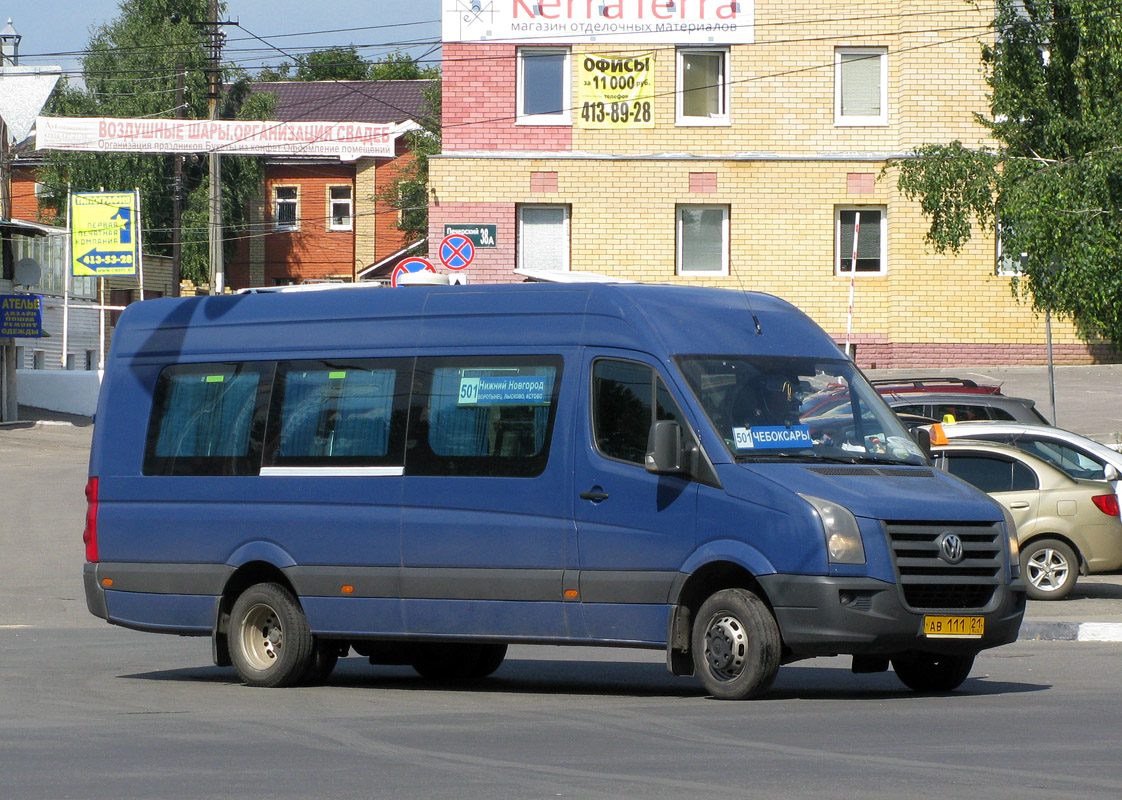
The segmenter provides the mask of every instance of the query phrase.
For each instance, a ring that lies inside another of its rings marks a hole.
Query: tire
[[[1020,555],[1021,573],[1026,584],[1028,598],[1036,600],[1057,600],[1065,598],[1076,584],[1079,571],[1079,562],[1075,552],[1066,544],[1056,539],[1041,539],[1032,542],[1022,550]]]
[[[908,687],[916,692],[927,693],[943,693],[952,691],[960,686],[968,676],[976,655],[939,655],[918,653],[895,657],[891,661],[898,678]]]
[[[505,658],[507,644],[441,643],[419,643],[411,647],[411,667],[424,678],[437,681],[471,681],[486,678],[497,670]]]
[[[261,687],[279,687],[295,685],[303,679],[313,661],[314,642],[305,617],[295,597],[284,587],[275,583],[262,583],[250,587],[235,601],[231,613],[228,640],[231,661],[242,681],[247,685]]]
[[[759,697],[769,689],[779,670],[781,651],[781,639],[777,624],[769,609],[755,594],[743,589],[725,589],[712,594],[700,607],[691,635],[691,646],[695,670],[706,690],[715,698],[725,700],[744,700]]]
[[[343,652],[346,648],[333,641],[324,641],[316,640],[313,646],[312,656],[310,660],[306,671],[299,681],[300,685],[317,685],[326,681],[330,676]]]

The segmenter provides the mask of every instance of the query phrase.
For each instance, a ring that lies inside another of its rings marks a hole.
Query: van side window
[[[641,363],[612,359],[598,359],[594,362],[592,379],[593,407],[592,411],[594,436],[598,450],[607,457],[642,465],[645,457],[651,425],[654,420],[670,420],[679,422],[686,429],[680,409],[662,380],[651,367]]]
[[[406,458],[406,475],[460,475],[528,477],[540,474],[547,463],[561,370],[561,358],[552,356],[514,357],[478,357],[420,358],[415,371]]]
[[[323,360],[280,363],[277,368],[264,461],[264,466],[402,466],[404,454],[404,430],[411,365],[409,360]]]
[[[266,406],[273,363],[224,363],[169,366],[160,373],[155,390],[153,410],[148,430],[143,471],[147,475],[255,475],[259,467]]]

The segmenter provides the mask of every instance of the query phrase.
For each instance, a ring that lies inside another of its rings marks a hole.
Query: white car
[[[940,425],[943,433],[948,439],[969,439],[1002,442],[1014,445],[1027,451],[1058,468],[1073,478],[1109,481],[1113,487],[1116,495],[1122,505],[1122,454],[1105,445],[1078,434],[1049,426],[994,421],[996,422],[966,422],[944,423]]]

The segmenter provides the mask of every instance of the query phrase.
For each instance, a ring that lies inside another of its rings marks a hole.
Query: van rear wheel
[[[774,681],[780,665],[781,641],[778,626],[770,611],[761,599],[751,592],[743,589],[725,589],[712,594],[700,607],[691,636],[691,645],[695,669],[707,691],[717,699],[730,700],[754,699],[765,693]]]
[[[312,662],[314,642],[305,617],[295,597],[284,587],[275,583],[263,583],[252,586],[238,597],[231,611],[228,641],[231,660],[241,680],[249,686],[278,687],[295,685],[306,675]]]
[[[421,676],[431,680],[450,681],[480,680],[489,676],[503,663],[507,650],[507,644],[483,643],[454,643],[426,642],[412,645],[410,652],[412,666]]]

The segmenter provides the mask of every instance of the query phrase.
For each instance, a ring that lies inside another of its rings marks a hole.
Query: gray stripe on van
[[[299,596],[464,600],[520,601],[556,602],[563,599],[563,589],[579,587],[580,601],[592,603],[659,604],[668,602],[671,588],[680,573],[648,571],[585,571],[544,569],[432,567],[426,568],[318,566],[295,566],[284,570]],[[220,595],[235,568],[222,564],[101,563],[95,566],[98,584],[107,577],[113,580],[112,590],[157,594]],[[353,592],[343,593],[343,586],[353,587]]]
[[[118,562],[101,562],[96,565],[96,580],[100,586],[117,591],[163,594],[204,595],[219,596],[235,568],[222,564],[140,563]],[[112,586],[104,586],[105,579],[112,580]]]

